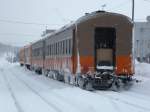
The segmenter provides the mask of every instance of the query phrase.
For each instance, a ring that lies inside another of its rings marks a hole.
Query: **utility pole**
[[[134,0],[132,0],[132,20],[134,23],[134,7],[135,3]]]

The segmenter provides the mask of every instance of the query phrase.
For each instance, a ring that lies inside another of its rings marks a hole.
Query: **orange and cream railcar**
[[[19,54],[19,60],[20,66],[24,66],[25,64],[25,54],[24,49],[25,51],[24,47],[20,49]]]
[[[133,45],[132,42],[133,38],[132,34],[133,26],[131,19],[124,15],[120,14],[102,11],[97,11],[86,15],[80,18],[75,22],[47,36],[43,39],[36,42],[32,44],[32,67],[36,68],[39,71],[58,80],[63,80],[69,83],[73,83],[83,88],[88,88],[89,86],[104,89],[111,87],[115,83],[117,86],[118,80],[122,80],[122,82],[126,83],[131,80],[134,73],[133,54],[132,49]]]
[[[45,52],[44,47],[44,40],[40,40],[38,41],[33,43],[32,46],[32,61],[31,68],[40,74],[41,74],[43,69],[44,69],[44,57],[45,53],[43,52]]]
[[[25,58],[24,57],[25,66],[29,69],[31,69],[32,61],[32,47],[30,43],[28,46],[27,44],[24,48],[24,52]]]
[[[73,75],[67,77],[73,77],[77,82],[79,86],[85,86],[89,84],[87,83],[92,83],[92,85],[97,86],[101,85],[102,87],[106,88],[111,86],[114,78],[115,77],[122,79],[125,82],[129,80],[134,73],[134,68],[132,56],[132,36],[133,24],[131,20],[126,16],[119,14],[107,12],[99,11],[98,12],[94,12],[90,14],[87,14],[79,19],[74,23],[69,26],[64,27],[60,30],[52,34],[45,39],[45,51],[44,70],[53,71],[57,72],[55,74],[63,75],[67,72]],[[64,76],[64,79],[71,79]],[[112,82],[109,84],[105,82]]]

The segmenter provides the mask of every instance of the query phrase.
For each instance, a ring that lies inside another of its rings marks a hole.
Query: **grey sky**
[[[100,10],[103,4],[108,4],[105,8],[106,11],[111,11],[121,13],[131,17],[131,6],[132,0],[0,0],[0,42],[13,45],[22,46],[28,43],[39,39],[42,32],[46,27],[46,25],[26,24],[18,24],[17,22],[31,23],[49,24],[46,28],[56,29],[70,22],[75,20],[83,15],[87,12],[91,12],[96,10]],[[150,15],[150,0],[135,0],[135,20],[138,21],[144,21],[147,15]],[[17,23],[11,23],[11,21],[17,21],[15,22]]]

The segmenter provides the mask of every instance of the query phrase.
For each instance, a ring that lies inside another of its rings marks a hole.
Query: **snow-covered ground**
[[[77,87],[74,87],[70,85],[50,79],[43,76],[37,75],[33,72],[29,71],[24,68],[19,66],[19,64],[11,64],[4,60],[2,57],[0,60],[0,112],[150,112],[150,65],[143,63],[136,63],[136,72],[135,76],[140,82],[133,85],[131,89],[127,90],[122,90],[118,92],[108,91],[97,91],[91,92],[83,90]]]

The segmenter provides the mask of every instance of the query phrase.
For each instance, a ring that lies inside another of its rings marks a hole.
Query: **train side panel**
[[[19,62],[21,66],[25,65],[25,51],[24,47],[20,49],[19,54]]]
[[[71,28],[69,29],[68,29],[57,34],[53,35],[49,37],[45,40],[46,44],[45,42],[45,59],[44,66],[45,70],[56,70],[62,72],[67,72],[72,73],[72,63],[73,65],[72,58],[72,36],[73,32]]]
[[[25,64],[28,69],[30,69],[30,68],[32,64],[32,46],[30,45],[28,45],[24,47],[25,49]]]
[[[32,44],[32,66],[31,66],[33,69],[41,74],[42,72],[43,67],[44,69],[44,40],[40,40]]]

